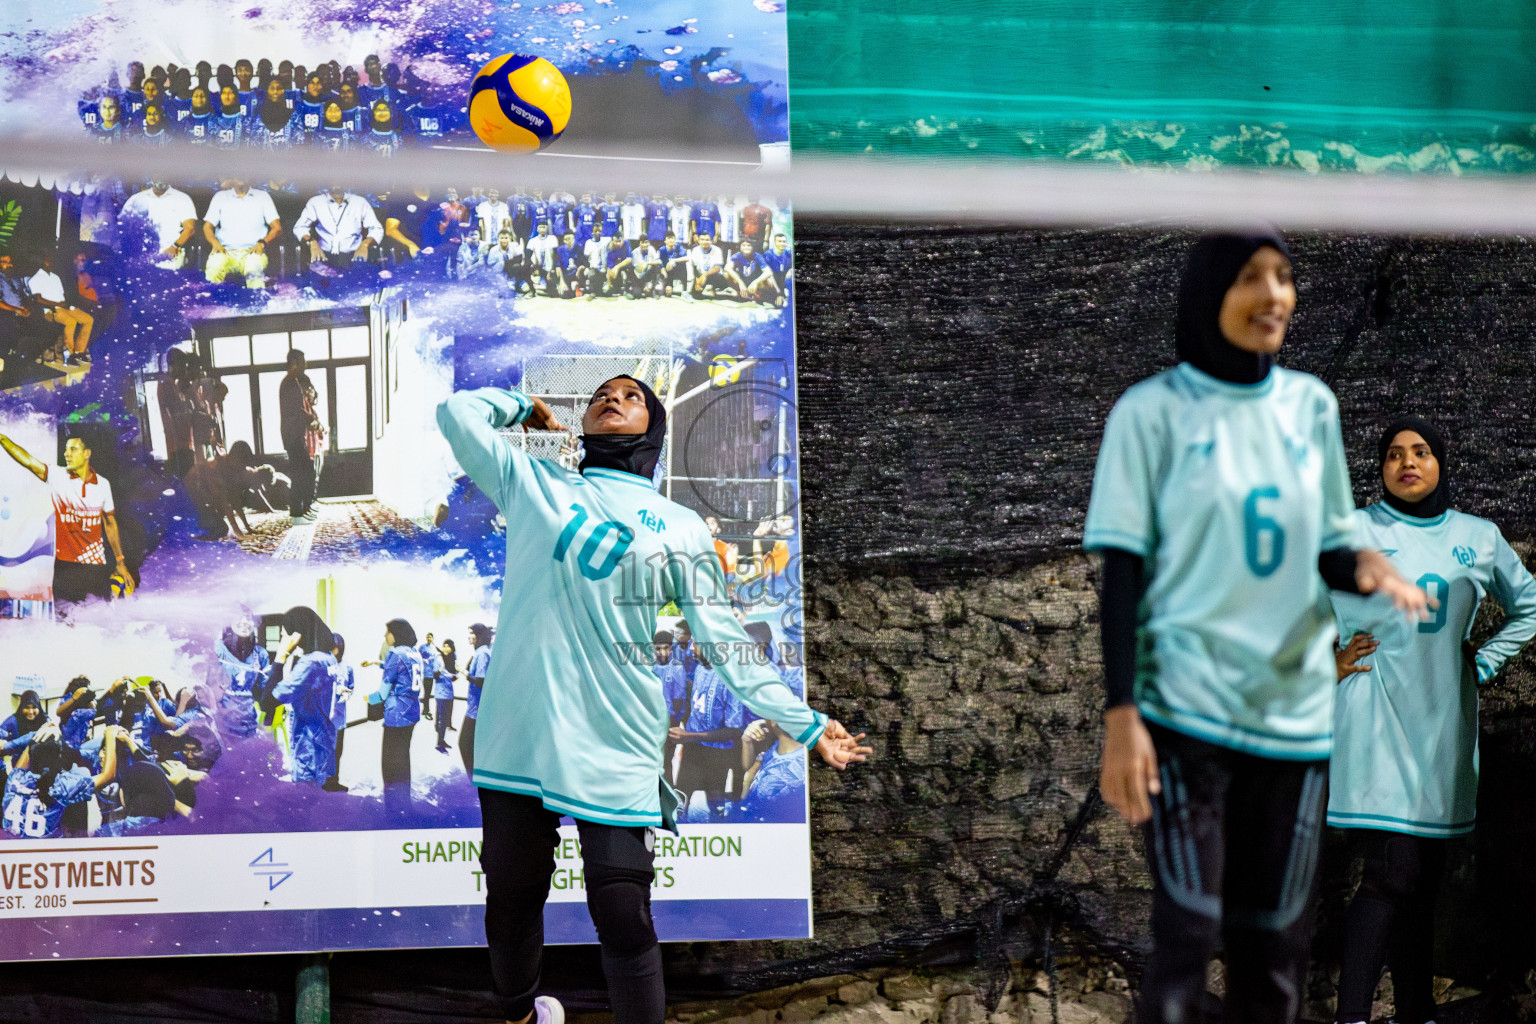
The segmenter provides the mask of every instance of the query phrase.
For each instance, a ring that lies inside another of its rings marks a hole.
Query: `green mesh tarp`
[[[1394,0],[1358,5],[1321,0],[1261,4],[1252,0],[1124,0],[1015,2],[887,0],[798,0],[789,4],[792,134],[796,150],[1039,157],[1187,168],[1227,165],[1375,171],[1523,171],[1536,169],[1536,6],[1524,0]]]

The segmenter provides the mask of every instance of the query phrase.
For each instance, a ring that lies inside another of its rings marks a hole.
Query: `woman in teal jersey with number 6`
[[[1449,838],[1471,833],[1475,825],[1478,776],[1478,687],[1490,681],[1536,632],[1536,581],[1493,523],[1449,508],[1447,442],[1434,424],[1415,416],[1398,416],[1385,428],[1378,447],[1383,500],[1355,513],[1358,541],[1387,555],[1400,570],[1439,600],[1430,619],[1408,626],[1374,600],[1338,596],[1333,603],[1342,635],[1351,638],[1337,659],[1340,679],[1335,709],[1335,746],[1330,768],[1328,824],[1350,830],[1352,852],[1363,858],[1365,872],[1348,912],[1337,1012],[1339,1022],[1366,1022],[1383,965],[1391,971],[1397,1024],[1426,1024],[1434,1015],[1432,963],[1434,907]],[[1498,633],[1474,651],[1467,639],[1484,594],[1492,594],[1507,616]]]
[[[518,391],[488,388],[457,392],[438,408],[438,422],[461,466],[506,517],[506,568],[497,634],[521,640],[494,645],[480,699],[472,774],[480,796],[484,837],[481,861],[487,888],[486,930],[496,993],[507,1021],[560,1024],[564,1013],[557,1001],[539,995],[543,907],[549,891],[560,815],[577,819],[588,906],[598,933],[616,1024],[662,1024],[666,1009],[660,953],[650,912],[655,827],[675,828],[676,795],[663,778],[662,752],[670,720],[668,703],[646,657],[662,606],[675,601],[697,637],[730,651],[717,670],[743,703],[839,769],[866,757],[869,747],[796,697],[773,670],[744,655],[754,647],[733,616],[711,538],[698,514],[657,494],[651,482],[665,436],[666,411],[649,387],[625,375],[600,385],[582,417],[584,455],[578,473],[525,454],[496,433],[506,427],[564,430],[546,403]]]
[[[1176,330],[1179,365],[1133,386],[1118,400],[1105,425],[1083,544],[1104,554],[1101,616],[1108,695],[1100,788],[1105,798],[1133,824],[1145,824],[1153,883],[1153,950],[1140,987],[1141,1020],[1160,1023],[1202,1020],[1206,965],[1219,939],[1226,949],[1226,1019],[1254,1024],[1290,1024],[1298,1012],[1311,930],[1311,909],[1333,719],[1334,639],[1326,589],[1382,593],[1410,617],[1423,615],[1427,598],[1378,553],[1352,543],[1354,510],[1335,397],[1317,378],[1273,366],[1297,299],[1289,252],[1278,234],[1208,235],[1192,246],[1181,282]]]

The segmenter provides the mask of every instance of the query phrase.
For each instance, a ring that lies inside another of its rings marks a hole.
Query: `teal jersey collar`
[[[582,475],[586,477],[597,477],[601,479],[610,479],[643,487],[649,490],[654,490],[653,484],[638,475],[622,471],[599,467],[587,469]]]
[[[1380,509],[1383,513],[1394,520],[1410,526],[1421,528],[1428,528],[1443,525],[1448,519],[1452,510],[1448,509],[1437,516],[1432,518],[1424,518],[1412,516],[1402,513],[1385,502],[1380,502],[1370,507]]]
[[[1177,371],[1185,375],[1187,379],[1198,387],[1238,398],[1255,397],[1268,394],[1273,389],[1278,369],[1273,366],[1263,379],[1252,384],[1241,384],[1222,380],[1207,373],[1186,362],[1177,365]]]

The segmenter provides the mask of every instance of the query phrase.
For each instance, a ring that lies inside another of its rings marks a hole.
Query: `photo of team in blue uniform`
[[[217,725],[197,686],[183,686],[174,693],[161,680],[120,678],[99,692],[87,677],[75,677],[48,709],[36,690],[22,692],[14,714],[0,723],[0,790],[0,839],[44,839],[120,836],[195,815],[198,787],[214,768],[223,750]]]
[[[403,87],[400,67],[369,54],[361,72],[332,60],[310,69],[290,61],[241,60],[214,68],[205,61],[190,69],[171,64],[146,69],[141,61],[128,64],[126,85],[108,85],[94,90],[75,105],[88,137],[103,144],[163,145],[175,141],[224,149],[317,146],[333,151],[358,149],[387,156],[403,144],[425,144],[469,135],[466,108],[446,102],[423,82]]]

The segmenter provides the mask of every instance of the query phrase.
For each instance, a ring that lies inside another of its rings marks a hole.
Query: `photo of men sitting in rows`
[[[497,188],[446,189],[439,196],[426,189],[366,196],[337,185],[311,196],[278,183],[262,187],[230,178],[204,201],[159,180],[125,197],[118,214],[122,239],[142,239],[141,257],[165,269],[195,269],[210,282],[261,288],[297,276],[318,288],[358,270],[369,273],[404,268],[457,280],[502,280],[514,294],[565,299],[611,297],[709,299],[782,308],[788,302],[793,274],[788,213],[756,196],[686,197],[581,194],[514,187],[505,199]]]

